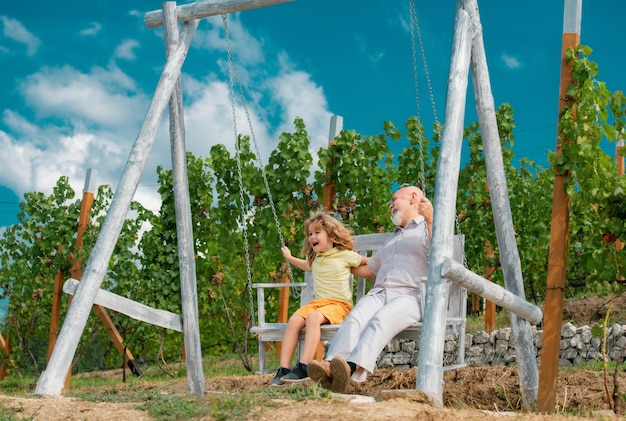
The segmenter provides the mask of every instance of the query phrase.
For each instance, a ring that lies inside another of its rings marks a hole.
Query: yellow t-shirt
[[[348,250],[342,250],[334,247],[328,251],[318,254],[311,265],[314,287],[314,295],[316,299],[323,298],[339,300],[352,304],[352,286],[350,282],[350,271],[351,267],[356,267],[360,265],[362,257],[357,252]]]

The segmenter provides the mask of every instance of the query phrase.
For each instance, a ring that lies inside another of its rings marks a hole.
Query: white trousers
[[[341,356],[347,361],[354,363],[358,366],[351,378],[358,382],[364,382],[368,373],[373,373],[379,355],[387,344],[400,332],[406,328],[421,320],[421,301],[418,293],[407,294],[406,290],[402,291],[379,290],[375,293],[371,292],[360,299],[343,322],[334,337],[326,356],[326,360],[330,360],[336,356]]]

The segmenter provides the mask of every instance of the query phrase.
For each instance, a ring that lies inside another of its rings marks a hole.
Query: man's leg
[[[310,378],[321,386],[327,389],[332,389],[333,375],[330,369],[329,361],[338,356],[343,356],[347,357],[352,351],[358,342],[362,331],[371,317],[384,303],[384,294],[378,294],[376,295],[367,295],[361,298],[357,304],[350,312],[339,328],[332,341],[324,361],[310,361],[307,368],[307,372]]]
[[[376,294],[366,295],[360,299],[343,322],[332,340],[325,359],[329,361],[337,355],[347,358],[352,352],[359,342],[363,331],[374,314],[385,304],[384,293]]]
[[[398,296],[379,309],[370,319],[362,333],[358,344],[354,347],[353,352],[345,359],[349,362],[355,363],[358,367],[351,377],[356,381],[364,381],[366,377],[367,372],[372,373],[375,368],[377,358],[387,344],[400,332],[406,328],[421,320],[421,311],[420,306],[415,297],[407,296]]]

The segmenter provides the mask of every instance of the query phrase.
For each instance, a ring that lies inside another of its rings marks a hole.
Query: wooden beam
[[[183,323],[180,315],[163,310],[153,308],[105,290],[99,289],[93,304],[101,306],[126,315],[134,319],[162,327],[180,332],[183,332]],[[73,295],[80,283],[77,280],[70,278],[63,284],[63,292]]]
[[[206,1],[198,1],[176,7],[177,22],[185,22],[190,20],[231,13],[244,10],[269,6],[282,3],[290,2],[295,0],[210,0]],[[162,9],[147,12],[144,17],[144,22],[148,28],[155,28],[163,25],[164,17]]]
[[[191,203],[189,191],[186,156],[182,90],[182,81],[179,74],[170,100],[169,109],[170,137],[172,164],[172,171],[174,195],[181,294],[182,312],[185,322],[183,326],[184,332],[184,351],[188,382],[190,387],[190,394],[196,396],[204,396],[204,380],[199,325],[196,272]],[[176,22],[177,15],[175,3],[170,1],[163,4],[163,13],[165,18],[164,37],[167,58],[174,54],[179,41],[178,26]]]
[[[528,302],[524,299],[502,287],[474,273],[459,263],[447,257],[441,265],[442,276],[461,285],[467,289],[476,293],[483,297],[533,323],[538,324],[542,321],[543,315],[540,308]]]
[[[475,101],[483,144],[489,191],[498,246],[499,258],[506,288],[511,293],[525,301],[524,283],[510,203],[499,133],[496,120],[495,103],[492,92],[478,8],[477,0],[465,0],[465,5],[474,29],[471,54],[471,70]],[[531,410],[535,407],[538,385],[538,370],[531,326],[529,322],[513,312],[510,316],[517,362],[519,369],[523,404],[526,410]]]
[[[544,308],[544,322],[542,352],[540,360],[539,385],[537,405],[537,412],[554,413],[556,396],[558,369],[560,353],[561,331],[563,316],[563,306],[565,293],[566,263],[569,228],[570,198],[565,189],[567,181],[570,176],[569,172],[561,173],[555,168],[553,191],[552,212],[546,290],[546,298]],[[564,0],[564,21],[562,41],[560,85],[558,115],[571,100],[567,95],[569,86],[572,81],[572,66],[566,62],[565,55],[567,49],[576,47],[580,42],[580,30],[582,15],[582,0]],[[561,146],[557,143],[556,156],[561,155],[562,151]]]
[[[468,15],[461,1],[457,1],[446,102],[446,107],[440,153],[437,164],[434,202],[433,223],[428,280],[425,296],[425,304],[422,335],[420,339],[416,388],[428,394],[437,406],[443,406],[443,368],[442,364],[446,317],[450,282],[441,277],[441,264],[446,257],[452,257],[454,246],[455,208],[461,157],[465,108],[471,50],[471,42],[472,34]]]

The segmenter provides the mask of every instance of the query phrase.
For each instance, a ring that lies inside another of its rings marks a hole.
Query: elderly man
[[[393,222],[396,226],[394,236],[364,265],[352,270],[355,275],[367,278],[375,278],[375,283],[368,293],[360,299],[343,322],[332,341],[324,361],[310,361],[307,370],[309,377],[323,387],[339,393],[345,392],[351,378],[359,383],[365,381],[367,374],[374,371],[377,357],[391,339],[406,328],[422,320],[420,278],[428,275],[429,240],[431,236],[432,218],[433,210],[432,205],[419,188],[411,186],[398,189],[392,197],[390,207]]]

